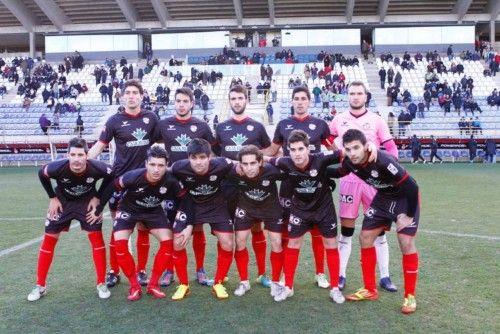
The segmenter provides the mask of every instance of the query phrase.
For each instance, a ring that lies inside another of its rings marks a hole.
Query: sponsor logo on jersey
[[[244,135],[240,133],[239,133],[232,137],[231,136],[231,140],[236,144],[234,145],[229,145],[225,147],[225,150],[228,152],[236,152],[240,151],[243,145],[248,138]]]
[[[132,132],[132,137],[133,135],[136,139],[137,140],[129,141],[126,144],[127,147],[135,147],[149,145],[149,140],[145,140],[144,138],[147,134],[147,132],[141,128],[139,128]]]
[[[199,186],[195,189],[193,190],[190,190],[190,194],[194,196],[207,196],[216,193],[216,191],[219,189],[208,185],[204,184]]]
[[[67,189],[69,188],[64,188],[65,191],[72,196],[80,196],[90,191],[93,188],[83,185],[78,185]]]
[[[304,180],[299,183],[300,187],[301,188],[296,188],[296,191],[299,193],[304,193],[311,194],[315,192],[318,186],[318,184],[313,180]]]
[[[193,177],[189,176],[188,176],[185,181],[188,182],[194,182],[195,181]]]
[[[257,201],[262,201],[266,199],[270,194],[262,190],[258,189],[252,189],[252,190],[245,192],[246,196],[252,200]]]
[[[353,203],[353,196],[351,195],[345,195],[341,194],[340,197],[340,201],[344,203],[351,204]]]
[[[231,131],[232,130],[231,126],[228,125],[227,124],[223,130],[224,131]]]
[[[181,145],[179,146],[171,146],[171,151],[174,152],[186,152],[187,150],[187,146],[191,140],[191,136],[190,138],[187,134],[182,134],[178,136],[174,139]]]
[[[370,123],[364,123],[362,126],[362,127],[364,130],[368,130],[372,128],[371,127]]]
[[[293,125],[289,124],[287,124],[285,128],[285,130],[290,130],[294,129]]]
[[[149,196],[145,198],[144,198],[141,200],[136,200],[136,204],[137,204],[144,207],[151,208],[159,206],[161,203],[160,199],[154,196]]]
[[[139,193],[140,193],[144,192],[144,188],[141,187],[139,188],[134,192]]]

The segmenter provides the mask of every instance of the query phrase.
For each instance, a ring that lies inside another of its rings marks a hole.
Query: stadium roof
[[[446,24],[461,22],[485,22],[498,20],[500,10],[500,0],[320,0],[216,0],[212,1],[202,0],[101,0],[97,1],[81,0],[0,0],[0,34],[31,32],[44,33],[106,31],[155,30],[172,30],[257,28],[271,27],[282,28],[298,28],[352,24],[357,25],[382,23],[387,25],[408,23],[415,24],[421,23]]]

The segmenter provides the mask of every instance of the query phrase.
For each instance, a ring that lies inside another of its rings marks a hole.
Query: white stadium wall
[[[447,48],[451,44],[455,53],[465,50],[473,50],[475,38],[475,26],[433,26],[431,27],[409,27],[387,28],[375,28],[373,34],[373,42],[376,52],[400,52],[407,51],[411,52],[420,51],[431,51],[446,52]]]

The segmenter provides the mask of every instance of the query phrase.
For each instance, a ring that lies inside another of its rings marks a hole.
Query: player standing
[[[378,115],[367,110],[365,106],[367,98],[366,86],[360,81],[352,81],[349,86],[348,90],[350,110],[337,115],[330,124],[330,129],[338,147],[342,147],[341,139],[343,134],[350,129],[358,129],[366,135],[367,139],[378,147],[382,145],[388,153],[397,158],[398,154],[396,146],[385,121]],[[352,237],[360,206],[366,211],[376,193],[376,189],[365,183],[353,173],[344,177],[340,181],[339,198],[339,212],[341,224],[341,236],[339,237],[340,269],[339,287],[343,289],[346,282],[346,268],[351,252]],[[393,292],[397,291],[397,287],[392,283],[389,273],[389,249],[385,232],[381,230],[381,234],[377,239],[375,243],[381,280],[380,285],[383,289]]]
[[[45,233],[39,253],[37,272],[37,281],[35,287],[28,296],[28,301],[35,301],[47,294],[46,280],[60,233],[69,230],[72,219],[79,220],[82,230],[86,231],[92,248],[93,261],[95,266],[98,296],[103,299],[109,298],[111,294],[105,283],[106,265],[106,254],[102,231],[102,216],[93,216],[92,214],[99,202],[99,198],[102,191],[112,180],[111,167],[101,162],[88,159],[88,149],[86,141],[80,138],[69,140],[67,158],[49,163],[40,169],[39,176],[41,182],[50,199],[45,226]],[[99,179],[103,180],[98,193],[95,187],[96,183]],[[54,190],[50,179],[56,180],[57,186]]]
[[[115,140],[116,150],[113,172],[117,177],[122,175],[127,171],[143,167],[147,156],[147,150],[153,143],[153,135],[158,119],[154,113],[140,110],[144,92],[141,83],[136,80],[130,80],[125,83],[123,97],[125,104],[125,111],[111,116],[107,121],[99,137],[99,141],[94,144],[89,152],[89,158],[96,158],[113,139]],[[149,252],[149,233],[139,223],[137,241],[137,273],[141,285],[146,286],[148,281],[145,271]],[[114,237],[112,233],[110,244],[110,269],[106,279],[108,287],[112,287],[119,282],[119,271],[114,242]],[[115,193],[114,197],[110,199],[110,210],[114,221],[116,209],[120,197],[120,193]]]

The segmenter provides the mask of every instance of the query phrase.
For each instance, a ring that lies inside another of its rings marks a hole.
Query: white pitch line
[[[3,221],[20,221],[37,220],[45,220],[45,217],[13,217],[9,218],[0,218],[0,222]]]
[[[42,234],[42,236],[32,239],[28,241],[9,248],[0,251],[0,258],[6,255],[10,254],[14,252],[28,247],[32,245],[40,242],[43,240],[44,236]],[[40,217],[35,217],[31,218],[29,217],[25,217],[23,218],[18,218],[18,220],[23,220],[40,219]],[[70,229],[72,229],[80,225],[79,223],[73,223],[70,225]],[[105,212],[104,217],[106,218],[110,216],[109,212]],[[5,220],[7,220],[4,218],[0,218],[0,221]]]
[[[441,231],[423,229],[419,229],[418,228],[417,233],[422,233],[420,232],[431,234],[450,236],[457,237],[466,238],[470,238],[483,239],[493,241],[499,241],[500,237],[494,236],[481,235],[471,234],[467,234],[451,232]]]

